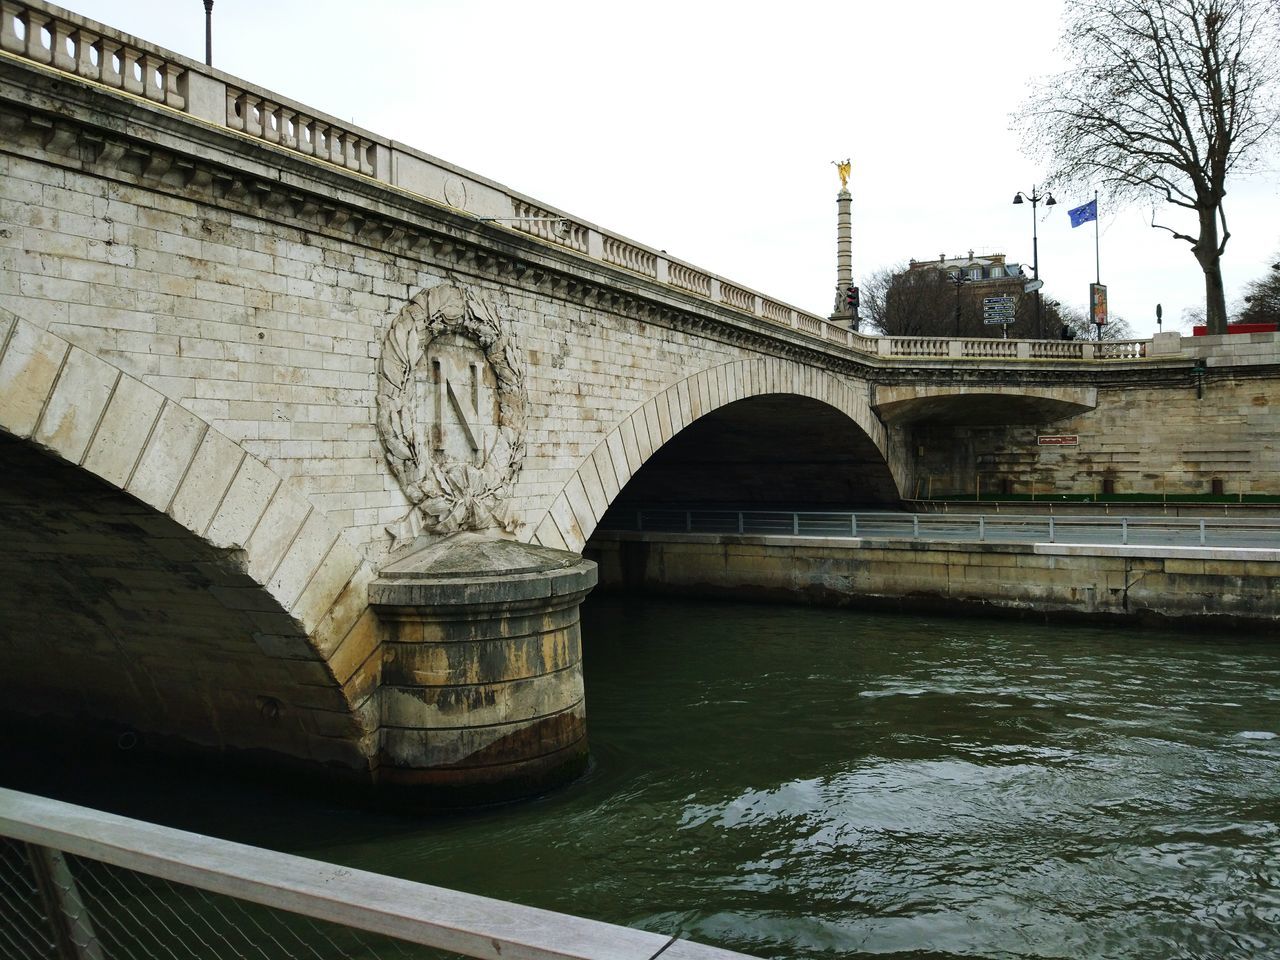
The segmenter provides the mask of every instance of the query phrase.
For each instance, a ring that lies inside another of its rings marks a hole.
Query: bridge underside
[[[1007,425],[1046,424],[1093,410],[1097,405],[1097,389],[1085,387],[1003,387],[990,385],[962,387],[952,386],[907,385],[877,387],[874,410],[886,424],[901,425],[923,422],[953,425]]]
[[[354,772],[370,764],[359,749],[359,728],[339,688],[308,648],[305,633],[246,572],[237,551],[218,550],[168,518],[83,470],[5,434],[0,434],[0,608],[6,612],[0,631],[0,697],[6,710],[90,726],[108,735],[224,750],[255,751]]]
[[[794,510],[809,507],[864,507],[896,504],[900,498],[883,455],[862,429],[838,409],[807,397],[774,394],[739,400],[698,419],[657,451],[623,490],[614,505],[621,509],[641,504],[784,506]]]

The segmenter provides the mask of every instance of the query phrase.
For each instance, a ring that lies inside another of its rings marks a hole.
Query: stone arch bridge
[[[577,604],[594,582],[593,567],[577,556],[614,502],[897,504],[934,470],[960,478],[979,460],[972,431],[1027,432],[1096,415],[1109,391],[1142,389],[1186,398],[1198,360],[1178,338],[1115,344],[867,338],[506,189],[501,185],[149,44],[40,2],[8,2],[0,13],[0,598],[0,686],[11,711],[221,751],[263,756],[359,781],[428,788],[431,802],[463,802],[538,788],[579,768],[586,753]],[[1262,343],[1257,364],[1274,363],[1275,345]]]

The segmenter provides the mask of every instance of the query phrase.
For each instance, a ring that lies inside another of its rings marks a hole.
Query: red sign
[[[1078,435],[1042,435],[1037,437],[1037,441],[1038,445],[1049,446],[1055,446],[1078,445]]]
[[[1228,323],[1226,333],[1231,334],[1239,334],[1269,332],[1275,332],[1280,329],[1280,324],[1273,322],[1260,322],[1256,323]],[[1207,336],[1207,325],[1194,325],[1193,330],[1193,336]]]

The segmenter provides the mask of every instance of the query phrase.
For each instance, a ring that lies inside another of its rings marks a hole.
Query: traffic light
[[[859,288],[855,285],[850,285],[846,291],[846,305],[856,312],[859,306]]]

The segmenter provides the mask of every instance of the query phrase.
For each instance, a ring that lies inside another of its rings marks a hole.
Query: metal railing
[[[805,536],[811,537],[899,539],[962,542],[1034,542],[1112,545],[1190,546],[1280,549],[1280,520],[1246,520],[1207,518],[1012,515],[964,514],[960,515],[875,512],[643,508],[613,509],[604,517],[599,530],[682,533]]]
[[[0,958],[7,960],[221,960],[225,958],[336,960],[343,958],[435,958],[440,950],[493,960],[568,960],[592,958],[629,960],[733,960],[743,955],[669,936],[491,899],[211,838],[0,788]]]

